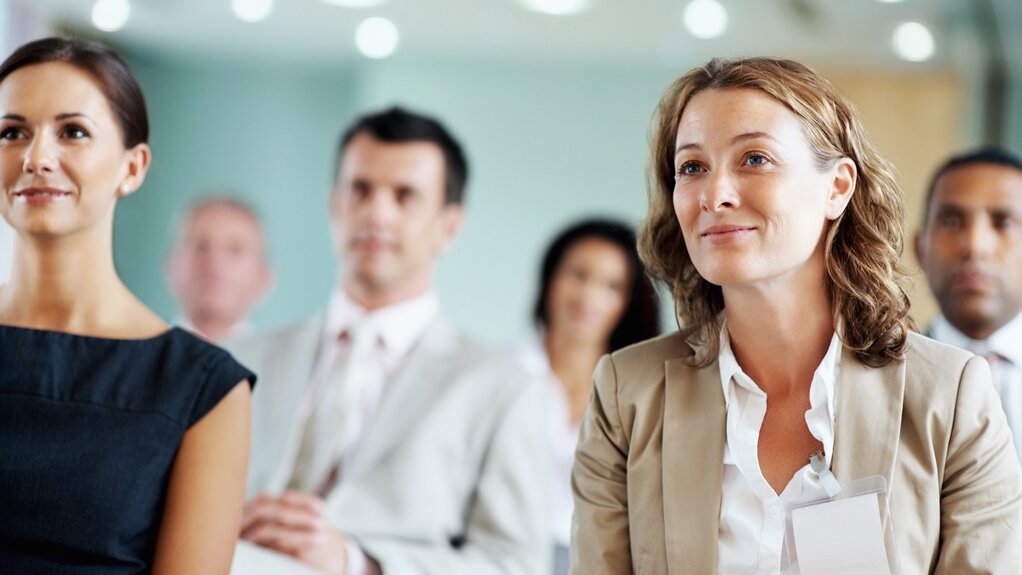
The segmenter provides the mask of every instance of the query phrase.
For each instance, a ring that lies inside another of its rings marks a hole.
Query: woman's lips
[[[70,197],[72,193],[53,188],[27,188],[14,193],[14,197],[32,205],[46,205]]]
[[[715,243],[727,243],[741,239],[752,233],[756,227],[737,225],[715,225],[703,230],[700,235],[706,240]]]

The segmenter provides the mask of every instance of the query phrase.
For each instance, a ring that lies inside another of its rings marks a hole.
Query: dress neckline
[[[18,332],[31,333],[44,335],[61,338],[88,340],[108,342],[143,343],[157,341],[165,338],[183,329],[178,326],[171,326],[167,329],[153,336],[138,338],[115,338],[55,330],[8,324],[0,324],[0,328]]]

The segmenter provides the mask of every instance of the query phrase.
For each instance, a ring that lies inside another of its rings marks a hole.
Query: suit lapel
[[[272,477],[269,487],[273,492],[285,490],[292,475],[303,436],[310,406],[308,395],[313,383],[314,373],[320,356],[323,327],[325,316],[317,315],[303,326],[295,335],[292,345],[282,346],[274,359],[279,361],[273,375],[286,392],[280,399],[280,404],[274,406],[287,423],[278,427],[285,430],[288,435],[276,470]]]
[[[345,475],[355,475],[370,468],[406,438],[411,430],[424,418],[452,376],[452,365],[457,356],[457,335],[453,327],[442,318],[438,318],[426,331],[412,349],[383,394],[378,411],[371,419],[345,466]]]
[[[883,476],[890,490],[892,486],[892,480],[899,442],[905,389],[905,361],[893,361],[881,368],[871,368],[862,364],[847,349],[843,351],[840,369],[840,379],[836,409],[835,444],[831,470],[842,484],[875,475]],[[881,510],[882,520],[886,526],[888,512],[886,508]]]
[[[715,571],[726,425],[726,411],[717,363],[697,371],[677,359],[666,362],[665,401],[663,421],[663,467],[664,531],[667,535],[668,571],[674,573],[697,573]]]

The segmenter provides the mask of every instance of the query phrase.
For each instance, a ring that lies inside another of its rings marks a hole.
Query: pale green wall
[[[674,70],[617,68],[608,66],[523,65],[464,62],[372,62],[335,70],[183,63],[139,55],[130,58],[148,97],[153,126],[154,168],[144,189],[121,205],[116,228],[117,262],[129,286],[166,318],[175,311],[162,277],[162,260],[167,248],[171,215],[201,190],[224,186],[246,192],[267,218],[278,278],[273,295],[253,315],[257,326],[266,327],[301,317],[323,305],[335,274],[329,244],[325,204],[335,140],[342,126],[359,112],[399,103],[433,114],[446,123],[467,147],[472,170],[466,228],[439,265],[438,288],[446,314],[468,331],[492,343],[509,344],[526,332],[541,250],[563,224],[586,214],[614,215],[636,223],[645,211],[644,170],[647,123],[662,90],[674,75]]]
[[[119,270],[130,288],[169,320],[176,310],[164,280],[163,264],[170,242],[172,221],[191,200],[209,190],[226,190],[251,201],[264,217],[271,240],[271,254],[278,274],[273,294],[252,314],[255,325],[275,325],[311,312],[325,299],[334,275],[334,263],[329,242],[325,211],[336,127],[349,120],[352,108],[353,71],[342,69],[289,69],[285,66],[259,67],[225,63],[176,62],[144,55],[131,55],[129,60],[145,92],[150,112],[153,164],[145,185],[119,205],[115,228],[115,254]]]

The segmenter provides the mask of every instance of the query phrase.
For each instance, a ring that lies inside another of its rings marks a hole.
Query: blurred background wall
[[[359,114],[398,103],[435,115],[449,125],[466,146],[472,167],[466,228],[442,262],[437,283],[443,306],[456,323],[491,343],[508,344],[525,334],[542,250],[559,228],[583,215],[612,215],[637,224],[646,210],[644,170],[648,121],[663,89],[682,72],[715,56],[766,55],[797,58],[823,71],[856,102],[881,150],[896,164],[908,205],[905,267],[916,270],[910,244],[931,170],[952,152],[984,143],[997,143],[1018,151],[1022,145],[1022,63],[1022,8],[1012,0],[907,0],[903,2],[816,0],[718,0],[727,13],[727,27],[715,38],[700,38],[682,22],[689,0],[551,0],[553,6],[583,5],[576,15],[550,15],[527,10],[519,0],[390,0],[374,8],[342,8],[317,0],[252,0],[272,6],[264,19],[247,23],[232,13],[232,0],[130,0],[130,16],[117,31],[99,31],[92,22],[94,3],[75,0],[4,1],[5,54],[24,39],[11,34],[12,17],[44,23],[41,34],[56,30],[99,38],[121,49],[142,83],[150,107],[154,163],[145,187],[119,205],[115,232],[116,262],[129,287],[169,320],[176,314],[162,272],[175,217],[190,200],[212,191],[226,191],[251,200],[266,219],[277,278],[272,294],[253,314],[258,328],[293,321],[323,306],[337,272],[330,246],[326,209],[336,140],[343,126]],[[372,16],[387,16],[401,32],[395,52],[381,60],[360,55],[352,39],[357,25]],[[918,61],[904,60],[891,45],[896,26],[911,21],[925,23],[933,40],[933,53]],[[935,311],[924,281],[917,276],[911,291],[917,318],[925,324]]]

